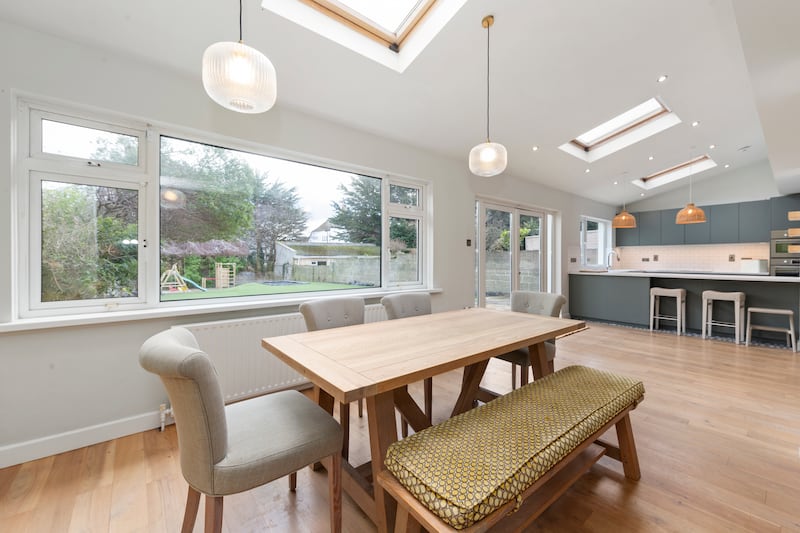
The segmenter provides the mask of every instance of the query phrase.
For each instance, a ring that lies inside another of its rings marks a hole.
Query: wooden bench
[[[643,398],[644,388],[640,381],[581,366],[571,366],[531,383],[495,400],[394,443],[388,449],[384,469],[378,476],[378,484],[399,503],[394,532],[419,531],[420,525],[429,531],[485,531],[502,520],[502,531],[519,531],[524,529],[604,455],[620,461],[627,479],[639,480],[640,472],[629,414]],[[617,427],[618,447],[598,439],[613,426]]]

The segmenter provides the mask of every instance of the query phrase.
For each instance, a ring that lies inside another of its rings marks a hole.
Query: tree
[[[329,219],[332,226],[341,230],[343,238],[350,242],[381,245],[381,183],[380,179],[364,176],[357,176],[352,179],[349,187],[341,184],[338,189],[343,193],[341,202],[332,201],[332,205],[335,215]]]
[[[267,175],[257,185],[254,199],[255,209],[253,231],[253,242],[256,260],[256,269],[263,274],[273,270],[276,254],[276,243],[281,240],[297,240],[301,238],[308,218],[307,213],[299,206],[300,200],[294,187],[288,187],[279,181],[267,183]]]

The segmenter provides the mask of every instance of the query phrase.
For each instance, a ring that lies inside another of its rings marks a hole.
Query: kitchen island
[[[649,292],[651,287],[684,288],[687,292],[686,307],[687,329],[700,333],[702,325],[702,291],[707,290],[730,292],[737,291],[746,293],[746,307],[790,308],[795,311],[795,328],[798,328],[798,307],[800,303],[800,278],[757,274],[703,272],[679,270],[665,271],[621,270],[587,271],[571,272],[569,276],[569,313],[572,318],[649,327]],[[715,305],[714,320],[733,322],[733,305],[718,301]],[[786,327],[786,321],[784,317],[758,316],[758,323]],[[753,331],[754,337],[779,342],[785,340],[785,336],[771,332]],[[662,304],[662,313],[675,315],[675,304],[673,299],[665,299]],[[712,334],[733,336],[733,328],[715,328]]]

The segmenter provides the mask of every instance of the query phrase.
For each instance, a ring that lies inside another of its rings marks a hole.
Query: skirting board
[[[0,447],[0,468],[11,466],[114,439],[155,428],[160,427],[160,414],[158,410],[153,412],[130,417],[105,423],[22,442],[15,443]]]

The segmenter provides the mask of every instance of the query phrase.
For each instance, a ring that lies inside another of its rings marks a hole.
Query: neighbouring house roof
[[[380,246],[369,244],[347,243],[335,243],[321,242],[317,243],[309,242],[291,242],[283,241],[278,243],[292,250],[296,256],[330,257],[335,256],[380,256]]]
[[[166,255],[178,257],[197,256],[230,256],[245,257],[249,255],[249,247],[242,241],[236,241],[232,242],[216,239],[203,242],[184,242],[180,243],[172,242],[167,242],[162,244],[162,255]]]

